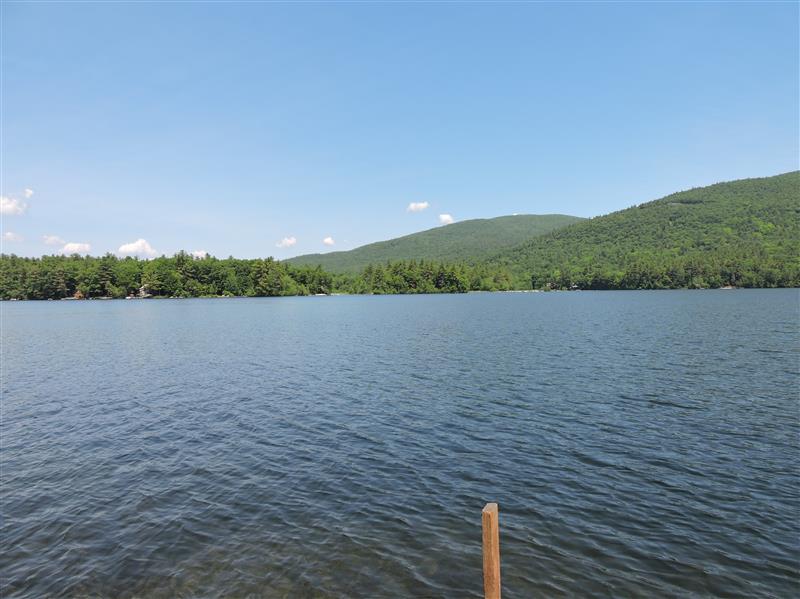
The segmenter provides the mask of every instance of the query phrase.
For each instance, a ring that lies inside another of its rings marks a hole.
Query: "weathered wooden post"
[[[498,507],[497,503],[487,503],[482,511],[483,570],[484,578],[484,590],[486,599],[501,599],[499,536]]]

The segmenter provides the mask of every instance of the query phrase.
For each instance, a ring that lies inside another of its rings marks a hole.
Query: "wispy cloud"
[[[25,188],[23,194],[26,199],[30,199],[34,194],[34,190],[33,190],[29,188]]]
[[[454,221],[453,215],[445,213],[443,214],[439,214],[438,219],[440,223],[440,224],[445,225],[452,224]]]
[[[335,245],[335,241],[331,236],[327,236],[329,237],[326,237],[322,240],[323,244],[327,246],[331,246]]]
[[[158,252],[144,239],[140,238],[133,242],[124,244],[119,247],[118,252],[119,254],[128,255],[134,255],[142,257],[155,257]]]
[[[206,254],[208,253],[204,250],[196,250],[191,252],[191,254],[194,258],[201,259],[205,258]]]
[[[76,254],[88,254],[91,250],[91,246],[89,243],[69,242],[64,245],[59,252],[65,255]]]
[[[288,236],[290,237],[285,237],[278,242],[276,246],[280,248],[288,248],[293,246],[297,244],[297,239],[293,236]]]
[[[27,210],[27,204],[23,201],[15,198],[4,196],[0,196],[0,214],[7,215],[21,215]]]
[[[426,210],[429,206],[429,202],[425,201],[426,202],[412,202],[408,204],[407,211],[410,212],[420,212]]]
[[[23,240],[22,236],[12,231],[8,231],[3,233],[2,237],[3,241],[15,242],[19,242]]]
[[[54,235],[43,235],[42,238],[43,242],[47,245],[61,245],[67,242],[58,236]]]

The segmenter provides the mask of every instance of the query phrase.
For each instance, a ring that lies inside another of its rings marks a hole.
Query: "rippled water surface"
[[[662,596],[791,597],[800,590],[799,358],[797,290],[748,291],[632,292],[89,302],[5,302],[2,308],[2,459],[0,563],[3,597],[83,596],[478,597],[482,595],[480,512],[486,500],[500,503],[503,597],[570,596]]]

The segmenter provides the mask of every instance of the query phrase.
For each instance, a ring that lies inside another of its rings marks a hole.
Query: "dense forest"
[[[222,260],[209,256],[199,259],[182,251],[174,256],[143,260],[128,257],[121,259],[111,254],[102,257],[78,256],[45,256],[41,258],[28,258],[6,255],[0,256],[0,299],[33,299],[159,297],[274,296],[344,293],[368,294],[427,293],[455,293],[479,290],[491,291],[509,289],[511,285],[510,272],[501,269],[489,271],[487,267],[440,263],[428,261],[400,261],[368,266],[360,274],[330,274],[319,267],[295,266],[269,258],[248,260],[229,258]]]
[[[530,240],[526,243],[501,253],[489,262],[495,267],[511,269],[516,286],[539,288],[622,289],[699,288],[727,286],[752,287],[800,287],[800,171],[771,177],[733,181],[676,193],[658,200],[578,223]]]
[[[393,259],[368,264],[356,272],[329,272],[318,266],[271,259],[196,258],[184,252],[150,260],[104,256],[47,256],[32,259],[3,254],[0,258],[0,299],[29,299],[167,297],[267,296],[349,293],[359,294],[444,293],[522,289],[634,289],[740,287],[800,287],[800,171],[773,177],[735,181],[686,191],[611,214],[568,224],[561,220],[558,228],[501,252],[488,260],[476,261],[472,255],[459,260]],[[459,247],[451,233],[474,234],[476,226],[485,232],[532,224],[510,217],[486,228],[486,221],[472,221],[468,227],[444,226],[433,240],[448,241],[439,249]],[[469,247],[487,249],[488,237],[479,235]],[[413,242],[421,248],[428,237],[424,232]]]
[[[397,238],[369,244],[350,250],[298,256],[286,260],[293,265],[320,265],[323,269],[333,272],[360,272],[369,265],[384,264],[388,261],[407,260],[431,260],[439,262],[477,264],[494,256],[503,250],[516,246],[533,238],[581,221],[578,217],[557,214],[537,215],[525,215],[505,216],[487,219],[473,219],[442,226]]]

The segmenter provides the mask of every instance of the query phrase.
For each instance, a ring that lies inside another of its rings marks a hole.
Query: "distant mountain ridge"
[[[369,265],[401,260],[432,260],[451,263],[458,262],[476,263],[487,260],[507,248],[514,247],[539,235],[545,234],[583,220],[579,217],[556,214],[543,215],[522,215],[504,216],[488,219],[476,219],[458,222],[393,239],[369,244],[347,251],[332,252],[324,254],[310,254],[291,258],[285,261],[295,265],[321,265],[323,269],[333,272],[357,272]]]

